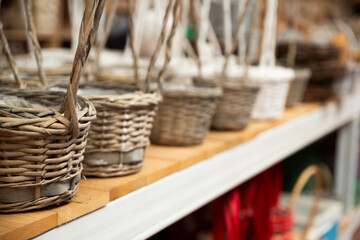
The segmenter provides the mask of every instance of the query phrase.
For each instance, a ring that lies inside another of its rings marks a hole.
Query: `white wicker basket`
[[[286,103],[290,83],[294,78],[294,70],[281,67],[254,67],[249,69],[249,78],[260,86],[260,90],[252,113],[252,118],[258,120],[273,119],[277,119],[281,117],[284,111]]]

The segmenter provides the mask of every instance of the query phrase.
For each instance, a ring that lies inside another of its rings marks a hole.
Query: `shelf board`
[[[30,223],[18,224],[14,226],[9,223],[1,223],[9,216],[17,216],[21,218],[27,214],[44,214],[44,218],[56,216],[56,221],[48,224],[47,228],[42,231],[59,226],[41,235],[36,239],[73,239],[77,238],[102,239],[118,238],[125,239],[143,239],[148,237],[185,216],[195,210],[307,145],[336,129],[355,118],[359,112],[360,99],[356,96],[346,97],[342,102],[331,102],[323,105],[315,103],[305,104],[286,110],[282,118],[275,121],[260,121],[251,123],[247,128],[242,131],[231,132],[215,131],[210,132],[204,143],[197,146],[183,147],[149,146],[146,151],[146,160],[143,170],[136,174],[124,177],[102,179],[96,178],[91,178],[81,181],[79,193],[73,202],[59,207],[31,213],[0,215],[0,238],[7,236],[15,237],[18,230],[27,227]],[[38,231],[22,235],[19,239],[33,237],[42,232]],[[3,228],[8,230],[3,234]]]

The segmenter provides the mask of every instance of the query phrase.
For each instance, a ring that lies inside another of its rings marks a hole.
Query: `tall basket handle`
[[[255,0],[253,7],[250,32],[249,35],[250,35],[249,38],[248,50],[247,54],[245,58],[245,68],[243,78],[245,80],[247,79],[249,68],[252,63],[253,59],[252,52],[251,52],[254,46],[255,42],[255,40],[256,30],[259,23],[259,15],[258,10],[259,12],[261,2],[257,0]]]
[[[92,45],[94,41],[99,24],[100,19],[104,8],[105,0],[91,0],[87,1],[80,28],[78,45],[76,51],[73,64],[72,71],[70,77],[64,102],[60,110],[62,112],[66,115],[64,116],[71,120],[72,126],[73,135],[75,138],[79,135],[79,131],[78,122],[76,111],[76,98],[79,85],[80,78],[81,72],[85,63],[87,59]]]
[[[42,64],[43,61],[42,56],[41,48],[37,37],[36,32],[35,26],[32,13],[32,7],[31,0],[24,0],[22,1],[24,9],[25,21],[27,37],[29,45],[31,45],[33,49],[37,66],[39,78],[42,85],[42,86],[46,86],[47,82],[44,70]]]
[[[295,64],[296,55],[297,49],[297,40],[296,35],[297,34],[293,33],[294,36],[292,38],[289,42],[286,61],[287,67],[292,68],[294,68]],[[294,31],[297,30],[297,26],[296,17],[297,10],[295,1],[293,1],[291,2],[292,6],[292,27]]]
[[[246,4],[244,9],[241,14],[239,18],[239,20],[236,27],[236,31],[234,36],[233,37],[231,49],[226,54],[223,66],[222,75],[223,76],[224,76],[225,78],[230,56],[233,54],[237,47],[238,40],[241,27],[245,18],[247,12],[250,4],[250,0],[246,0]]]
[[[164,75],[166,71],[167,66],[170,61],[171,57],[172,44],[173,38],[175,34],[178,23],[180,21],[181,15],[181,10],[180,12],[181,4],[181,0],[176,0],[175,3],[173,10],[173,21],[170,34],[166,42],[166,46],[165,59],[163,66],[160,72],[159,71],[157,93],[161,95],[162,86]]]
[[[140,86],[139,83],[138,72],[138,68],[137,55],[135,51],[134,42],[134,32],[135,34],[134,27],[134,23],[133,19],[134,17],[134,13],[132,5],[133,0],[127,0],[128,9],[129,19],[129,40],[131,52],[132,53],[133,63],[134,78],[135,84],[136,86]]]
[[[192,15],[195,26],[195,43],[194,43],[196,54],[196,58],[198,70],[198,76],[201,80],[202,76],[202,71],[201,54],[199,46],[200,22],[200,14],[198,10],[197,5],[198,0],[193,0],[191,1]]]
[[[307,223],[305,229],[301,234],[300,239],[305,239],[309,232],[314,222],[316,215],[318,211],[321,198],[321,196],[323,189],[323,178],[321,172],[321,170],[315,165],[311,165],[304,170],[299,177],[292,191],[290,198],[289,207],[290,211],[295,212],[295,204],[307,182],[309,181],[312,176],[315,176],[316,182],[316,191],[313,203]]]
[[[85,80],[93,81],[97,74],[98,74],[99,68],[99,62],[101,53],[105,47],[107,41],[111,31],[116,13],[117,11],[119,0],[109,0],[111,1],[107,1],[107,3],[110,7],[110,11],[107,18],[105,25],[104,32],[100,39],[96,42],[93,48],[95,49],[95,54],[94,58],[90,63],[90,59],[87,64],[86,67],[87,71],[89,71],[89,74],[87,79]]]
[[[1,19],[0,20],[0,42],[3,48],[4,53],[12,71],[16,83],[20,89],[24,88],[25,86],[22,80],[19,75],[18,69],[17,69],[15,61],[10,50],[10,48],[6,37],[3,29],[3,25]],[[0,9],[1,7],[1,0],[0,1]]]
[[[278,0],[266,0],[266,13],[264,21],[264,29],[262,43],[262,51],[260,59],[260,66],[275,66],[275,50],[276,40],[277,16]]]
[[[150,60],[149,67],[148,65],[148,70],[145,82],[145,92],[149,92],[150,90],[150,80],[153,68],[158,57],[159,52],[161,47],[165,41],[166,35],[166,29],[167,23],[171,13],[174,3],[175,0],[169,0],[168,7],[167,5],[166,11],[164,16],[163,25],[157,44],[153,54]],[[158,89],[160,88],[158,83]]]

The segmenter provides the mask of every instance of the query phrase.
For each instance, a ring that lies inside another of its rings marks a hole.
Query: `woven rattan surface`
[[[324,102],[333,96],[334,96],[334,92],[332,88],[332,81],[329,80],[329,82],[325,84],[323,84],[309,83],[307,88],[305,92],[304,99],[305,102],[312,102],[317,101]]]
[[[340,55],[340,49],[336,48],[336,47],[329,44],[318,44],[311,42],[298,42],[296,45],[296,57],[295,59],[296,63],[306,63],[314,61],[322,61],[326,60],[337,59]],[[285,57],[288,53],[289,45],[287,42],[282,42],[284,43],[280,43],[277,47],[277,57],[281,58]]]
[[[89,96],[89,98],[94,104],[98,112],[98,117],[91,129],[86,153],[84,174],[88,176],[106,177],[119,176],[136,172],[141,169],[144,159],[144,150],[150,143],[149,139],[155,115],[155,111],[159,100],[159,92],[153,93],[134,92],[124,93],[122,90],[120,94],[112,95],[99,93],[95,96]],[[122,82],[124,87],[131,85],[140,86],[138,79],[143,82],[142,74],[138,74],[137,61],[133,43],[131,43],[133,58],[133,69],[129,68],[120,68],[120,74],[117,68],[112,68],[113,73],[103,75],[99,74],[102,82],[113,83],[111,84]],[[165,14],[162,33],[165,33],[166,27],[166,16],[170,14],[173,7],[172,1],[170,1]],[[130,11],[130,41],[133,42],[133,33],[132,14]],[[179,1],[177,0],[176,8],[174,8],[174,13],[178,11]],[[165,38],[159,38],[159,46],[165,41]],[[172,34],[177,27],[172,26]],[[149,69],[149,80],[152,72]],[[159,53],[156,50],[153,57]],[[145,87],[149,90],[149,84]],[[167,44],[172,41],[168,39]],[[153,67],[154,62],[153,60],[151,68]],[[128,4],[132,3],[128,0]],[[107,84],[101,83],[105,86]]]
[[[63,203],[71,200],[77,191],[82,167],[83,156],[91,120],[95,119],[96,112],[92,103],[85,99],[77,96],[77,91],[82,68],[86,60],[93,41],[95,37],[105,1],[101,0],[87,1],[87,3],[80,28],[79,41],[73,64],[73,68],[71,74],[66,93],[59,92],[23,90],[0,90],[0,137],[1,141],[0,182],[0,212],[18,212],[42,208],[51,205]],[[31,16],[27,16],[28,26],[33,25]],[[39,77],[42,84],[46,84],[41,73]],[[26,31],[30,35],[35,32],[33,28]],[[29,4],[25,10],[30,11]],[[16,68],[14,63],[12,70]],[[20,88],[24,84],[18,84]],[[17,71],[13,71],[15,76]]]
[[[191,145],[200,144],[205,138],[209,129],[213,113],[214,113],[217,101],[221,94],[221,88],[205,81],[194,80],[194,84],[190,85],[166,82],[163,87],[163,92],[164,100],[159,104],[159,108],[155,120],[151,136],[151,139],[153,143],[165,145]]]
[[[323,62],[318,62],[309,64],[309,68],[310,68],[312,73],[310,81],[313,82],[327,82],[332,79],[340,79],[344,77],[346,73],[346,65],[340,61],[321,61]]]
[[[223,81],[223,95],[219,99],[216,109],[215,113],[212,120],[211,127],[215,129],[224,130],[240,130],[247,126],[251,119],[251,115],[252,111],[259,89],[259,88],[256,84],[250,83],[247,81],[245,82],[240,79],[234,79],[228,78]]]
[[[305,91],[311,74],[311,71],[307,69],[298,69],[300,70],[295,70],[295,76],[294,80],[290,83],[289,93],[288,94],[286,103],[286,107],[292,107],[298,104],[303,100]]]
[[[289,88],[290,80],[284,81],[262,81],[259,93],[255,103],[254,108],[252,114],[252,118],[257,119],[276,119],[281,117],[284,111]]]
[[[90,131],[84,164],[84,175],[89,176],[109,177],[129,174],[137,171],[141,168],[144,154],[140,154],[134,149],[143,149],[150,144],[149,138],[155,115],[155,110],[159,99],[156,93],[151,93],[148,94],[140,92],[127,93],[122,95],[105,95],[100,93],[96,96],[91,96],[87,97],[93,102],[97,110],[97,119],[93,121]],[[126,161],[127,158],[132,158],[132,161]],[[115,163],[112,159],[116,159]]]
[[[71,125],[69,120],[56,110],[60,107],[65,95],[64,93],[43,91],[26,91],[0,90],[1,99],[0,110],[0,127],[1,150],[0,155],[2,160],[0,164],[0,212],[15,212],[40,208],[66,201],[71,200],[77,190],[81,172],[83,156],[90,123],[95,117],[95,107],[86,99],[79,97],[77,103],[80,135],[76,138],[72,138]]]

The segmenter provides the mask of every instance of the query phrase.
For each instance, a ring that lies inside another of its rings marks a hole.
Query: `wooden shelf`
[[[238,185],[301,148],[356,118],[359,112],[359,100],[358,96],[353,96],[340,103],[333,102],[323,105],[317,103],[303,104],[286,110],[282,118],[275,121],[260,121],[251,123],[245,130],[234,132],[211,131],[203,144],[189,147],[170,147],[153,145],[147,148],[145,164],[141,172],[130,176],[104,179],[90,178],[81,181],[79,190],[73,202],[59,207],[29,213],[11,214],[0,214],[0,239],[24,239],[34,237],[57,226],[60,226],[38,237],[40,239],[64,239],[87,238],[92,239],[101,238],[142,239],[148,237],[232,188]]]

